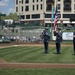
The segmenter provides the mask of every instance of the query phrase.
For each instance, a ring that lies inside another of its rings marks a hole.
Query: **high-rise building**
[[[59,24],[61,22],[66,23],[70,23],[70,18],[75,17],[75,0],[15,0],[15,12],[19,15],[20,21],[22,21],[26,23],[27,22],[35,21],[39,21],[41,23],[39,24],[44,24],[44,23],[48,24],[52,22],[51,15],[52,17],[52,8],[53,6],[55,10],[56,8],[56,4],[58,7],[59,20]]]

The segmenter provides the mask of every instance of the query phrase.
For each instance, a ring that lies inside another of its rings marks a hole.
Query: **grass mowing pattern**
[[[36,75],[34,74],[39,75],[75,75],[75,69],[0,69],[0,74],[3,75]]]
[[[75,63],[75,56],[73,55],[71,54],[73,54],[73,50],[72,46],[68,47],[69,46],[63,47],[61,47],[61,54],[58,55],[53,53],[56,52],[55,47],[49,47],[49,53],[47,54],[44,53],[44,47],[37,47],[33,46],[35,47],[28,46],[30,47],[25,46],[27,47],[13,47],[0,49],[0,59],[6,60],[8,62],[20,62],[33,63],[31,62],[36,63]]]

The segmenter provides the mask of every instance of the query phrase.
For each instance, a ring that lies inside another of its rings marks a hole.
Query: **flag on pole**
[[[56,6],[55,16],[54,21],[54,31],[58,30],[57,29],[57,23],[59,18],[58,15],[58,7]]]

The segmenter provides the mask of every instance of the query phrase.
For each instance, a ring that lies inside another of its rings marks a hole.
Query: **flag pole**
[[[58,18],[58,11],[57,0],[56,2],[56,8],[55,13],[54,24],[54,36],[56,36],[57,27],[58,25],[57,26]]]
[[[52,15],[51,22],[51,26],[52,28],[52,23],[54,20],[54,5],[52,3]]]
[[[52,7],[51,12],[52,10],[51,21],[51,26],[50,31],[52,35],[52,29],[54,18],[54,4],[52,2]],[[52,40],[52,37],[51,38]]]

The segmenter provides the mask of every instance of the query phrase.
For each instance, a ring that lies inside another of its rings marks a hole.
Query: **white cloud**
[[[8,11],[8,15],[10,13],[14,13],[14,9],[12,8],[11,7]]]
[[[9,0],[1,0],[0,2],[0,6],[3,7],[3,6],[7,6],[9,2]]]
[[[5,2],[9,2],[9,0],[2,0]]]

